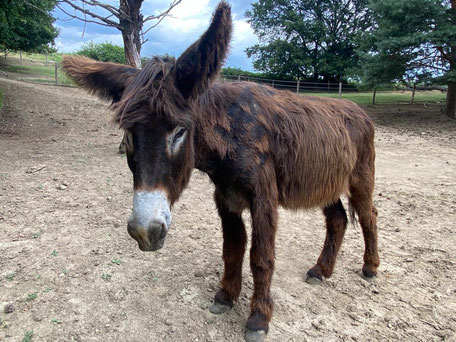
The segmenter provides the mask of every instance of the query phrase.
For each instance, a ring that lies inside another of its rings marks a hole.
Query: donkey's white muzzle
[[[170,206],[166,194],[160,190],[155,190],[150,192],[144,191],[135,191],[133,199],[133,210],[128,222],[127,228],[129,235],[137,241],[140,249],[144,251],[154,251],[163,247],[165,238],[171,224],[171,220]]]

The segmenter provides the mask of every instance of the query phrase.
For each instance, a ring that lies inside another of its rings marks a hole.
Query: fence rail
[[[270,86],[277,89],[289,90],[298,93],[331,93],[331,92],[340,94],[348,92],[357,92],[356,87],[345,84],[341,82],[337,83],[331,82],[323,83],[325,82],[313,82],[294,80],[278,80],[245,76],[241,75],[221,75],[220,78],[225,81],[233,82],[238,81],[249,81]]]
[[[24,53],[11,53],[6,58],[2,56],[0,59],[0,70],[2,75],[24,81],[43,84],[48,84],[66,86],[75,86],[74,82],[61,70],[59,60],[54,60],[51,56],[43,55],[32,55],[33,57]],[[43,57],[41,58],[33,58],[34,56]]]
[[[330,82],[326,83],[291,80],[277,80],[239,75],[221,75],[220,80],[228,82],[245,81],[249,81],[270,86],[277,89],[283,90],[287,90],[301,94],[316,94],[322,96],[336,97],[349,99],[360,104],[376,104],[378,96],[380,95],[379,103],[406,103],[423,102],[423,97],[421,94],[432,89],[435,92],[446,92],[446,87],[427,87],[425,88],[412,85],[404,89],[397,89],[394,95],[390,94],[386,91],[377,93],[375,89],[369,92],[358,92],[356,87],[347,84]],[[61,70],[60,66],[61,56],[56,54],[50,56],[21,53],[10,53],[7,57],[0,56],[0,77],[8,77],[24,81],[43,84],[66,86],[75,86],[74,82]],[[444,95],[435,94],[426,97],[431,100],[439,103],[444,100]],[[382,97],[388,98],[387,100]]]

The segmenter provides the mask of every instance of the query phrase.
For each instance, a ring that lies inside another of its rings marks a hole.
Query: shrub
[[[95,44],[94,42],[89,42],[84,44],[81,50],[77,51],[76,54],[83,55],[96,60],[106,62],[114,62],[124,64],[126,63],[124,51],[123,47],[118,46],[108,42]]]

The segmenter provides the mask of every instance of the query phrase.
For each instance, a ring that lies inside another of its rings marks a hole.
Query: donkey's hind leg
[[[362,228],[365,243],[364,264],[362,270],[364,277],[371,278],[377,275],[377,269],[380,263],[378,252],[377,219],[378,210],[374,207],[372,198],[373,190],[373,186],[368,185],[374,182],[350,183],[350,194],[349,201],[350,205],[354,210],[358,216],[359,222]]]
[[[223,248],[224,274],[221,283],[221,288],[215,296],[213,305],[210,307],[210,311],[215,314],[219,314],[228,311],[233,306],[233,302],[238,298],[241,290],[242,282],[242,265],[246,247],[247,237],[245,227],[241,216],[243,210],[242,201],[232,196],[225,196],[217,189],[215,192],[214,197],[222,223],[223,235]]]
[[[321,282],[323,278],[323,276],[327,278],[331,276],[335,265],[337,254],[340,248],[345,232],[347,224],[347,217],[346,212],[340,199],[335,203],[327,206],[322,210],[326,218],[326,236],[323,248],[315,266],[308,270],[306,282],[313,284]]]

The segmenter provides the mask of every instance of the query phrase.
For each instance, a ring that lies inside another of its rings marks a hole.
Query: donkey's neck
[[[221,82],[215,82],[206,93],[199,97],[195,105],[195,130],[194,139],[195,161],[195,167],[211,176],[221,168],[229,155],[233,154],[237,143],[238,136],[233,122],[237,119],[233,115],[233,110],[241,105],[240,99],[245,102],[253,101],[251,94],[246,97],[245,94],[248,87],[248,83],[237,83],[233,84]]]

